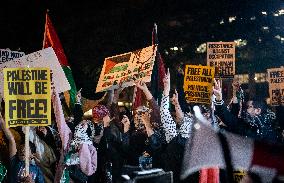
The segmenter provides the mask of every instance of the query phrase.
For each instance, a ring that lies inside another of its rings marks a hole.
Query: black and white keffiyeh
[[[95,129],[94,125],[91,121],[87,120],[85,121],[83,121],[76,126],[75,129],[74,137],[71,143],[71,145],[75,145],[73,146],[77,147],[81,144],[86,144],[91,145],[93,144],[93,140],[95,136]],[[88,127],[89,128],[91,129],[91,135],[89,136],[87,132]]]

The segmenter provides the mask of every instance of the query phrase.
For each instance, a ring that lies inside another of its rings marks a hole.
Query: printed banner
[[[17,58],[19,58],[25,55],[25,53],[24,52],[12,51],[8,49],[0,49],[0,64],[14,59]]]
[[[69,90],[70,90],[70,86],[65,75],[63,70],[58,60],[54,51],[51,47],[44,49],[24,56],[5,63],[0,64],[0,81],[3,81],[3,71],[2,73],[3,68],[26,68],[31,67],[29,68],[43,67],[50,68],[52,75],[53,81],[55,86],[55,90],[59,93]],[[0,82],[0,90],[2,97],[3,95],[3,82]]]
[[[146,82],[150,82],[157,48],[156,46],[150,46],[148,47],[131,52],[111,57],[105,58],[104,64],[100,76],[97,86],[96,91],[97,92],[114,89],[118,88],[119,86],[126,87],[134,85],[133,81],[138,80],[142,80]]]
[[[45,126],[51,124],[51,104],[50,69],[48,68],[3,68],[4,78],[4,85],[5,107],[5,116],[6,122],[8,127],[25,126]]]
[[[240,180],[242,180],[245,175],[246,177],[247,172],[246,174],[246,171],[241,170],[237,170],[233,172],[233,175],[234,183],[238,183],[242,181]]]
[[[267,69],[269,86],[269,90],[271,105],[276,106],[281,105],[279,104],[284,104],[284,67],[280,67],[282,68],[277,68]]]
[[[235,74],[235,43],[233,42],[208,42],[207,45],[207,65],[213,67],[215,67],[215,77],[228,78],[233,78]]]
[[[211,93],[213,84],[214,72],[214,67],[204,66],[190,65],[186,65],[184,79],[184,89],[185,97],[188,103],[200,103],[211,104]]]

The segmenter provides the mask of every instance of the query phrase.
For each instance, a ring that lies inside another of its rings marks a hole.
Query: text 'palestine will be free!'
[[[7,120],[8,126],[22,126],[26,125],[31,126],[41,126],[50,124],[51,103],[50,100],[50,72],[49,68],[3,68],[4,74],[4,87],[5,105],[6,109],[9,109],[5,114]]]

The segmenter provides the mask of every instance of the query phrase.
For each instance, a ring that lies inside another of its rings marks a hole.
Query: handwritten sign
[[[8,49],[0,49],[0,63],[2,63],[12,60],[16,58],[19,58],[25,55],[25,53],[24,52],[12,51]]]
[[[210,104],[211,102],[211,94],[213,82],[214,74],[214,67],[204,66],[190,65],[186,65],[185,71],[184,82],[184,89],[185,97],[188,103],[201,103]]]
[[[156,46],[151,46],[135,51],[115,56],[106,58],[104,62],[103,68],[101,72],[99,80],[97,85],[96,92],[99,92],[118,88],[119,86],[126,87],[134,85],[133,81],[138,80],[142,80],[146,82],[150,82],[156,53]]]
[[[234,77],[235,73],[235,43],[233,42],[208,42],[207,45],[207,65],[213,67],[215,67],[215,77],[228,78],[230,78]]]
[[[55,90],[59,93],[69,90],[70,90],[70,86],[62,68],[58,60],[54,51],[51,47],[44,49],[24,56],[20,58],[19,58],[0,64],[0,81],[3,81],[3,71],[2,73],[3,68],[23,68],[32,67],[30,68],[43,67],[50,68],[50,69],[52,73],[53,81],[55,86]],[[3,87],[3,82],[0,82],[0,92],[2,96],[4,92]]]
[[[50,72],[50,68],[3,68],[4,76],[4,85],[5,107],[5,114],[6,122],[9,127],[24,126],[45,126],[51,124],[51,113]]]
[[[267,70],[268,76],[269,87],[269,91],[270,97],[271,105],[276,106],[280,104],[284,104],[284,66],[282,69],[282,67],[280,68],[275,68],[269,69]]]

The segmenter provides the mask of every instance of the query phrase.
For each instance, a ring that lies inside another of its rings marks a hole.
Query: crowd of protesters
[[[199,173],[194,174],[185,180],[180,180],[180,175],[185,145],[191,134],[193,126],[194,116],[190,111],[190,106],[185,107],[180,105],[181,98],[178,94],[177,90],[170,96],[171,87],[170,82],[170,73],[168,69],[163,81],[164,87],[159,105],[154,99],[146,84],[141,81],[135,83],[136,87],[142,90],[148,103],[139,107],[132,112],[127,109],[121,111],[118,105],[119,96],[123,89],[123,87],[108,93],[108,100],[92,108],[92,116],[84,116],[81,104],[81,93],[77,93],[77,102],[74,107],[73,114],[62,119],[54,118],[53,126],[31,128],[29,133],[30,143],[30,175],[25,175],[25,158],[24,133],[22,128],[6,128],[4,117],[0,116],[0,123],[2,134],[2,147],[6,144],[6,149],[2,148],[0,153],[0,181],[15,183],[19,182],[30,183],[72,182],[79,183],[87,182],[94,183],[127,182],[122,176],[126,166],[139,167],[144,169],[151,168],[161,168],[165,171],[173,171],[174,182],[199,182]],[[210,125],[214,128],[239,134],[246,137],[273,143],[283,143],[283,109],[281,105],[273,109],[261,99],[252,99],[244,102],[244,95],[238,83],[233,82],[234,91],[230,104],[226,106],[222,97],[222,89],[219,81],[215,81],[213,92],[213,105],[200,105],[201,110]],[[259,182],[257,175],[248,174],[241,182]],[[60,96],[53,91],[53,103],[59,102]],[[222,182],[221,172],[218,179]],[[54,111],[61,110],[54,107]]]

